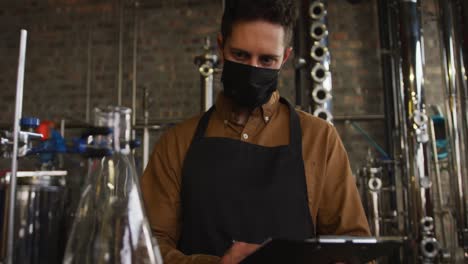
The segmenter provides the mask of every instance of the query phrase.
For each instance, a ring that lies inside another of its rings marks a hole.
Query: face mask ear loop
[[[277,75],[279,76],[281,72],[283,69],[284,64],[282,64],[280,68],[279,67]]]
[[[285,62],[281,64],[280,68],[278,70],[278,77],[280,75],[281,71],[282,71],[285,64],[286,64],[286,60]]]

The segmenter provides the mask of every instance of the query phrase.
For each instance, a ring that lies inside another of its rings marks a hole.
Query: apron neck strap
[[[196,141],[201,139],[204,137],[206,129],[207,129],[209,121],[211,115],[214,111],[215,109],[215,105],[214,105],[205,113],[204,113],[199,122],[194,136],[194,140],[192,141]]]
[[[302,155],[302,131],[298,114],[297,114],[293,105],[286,99],[282,97],[280,97],[280,102],[288,106],[290,115],[290,147],[299,150]]]

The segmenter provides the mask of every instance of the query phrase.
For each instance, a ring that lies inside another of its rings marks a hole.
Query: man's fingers
[[[238,263],[251,254],[261,246],[262,245],[255,244],[251,244],[243,242],[235,242],[222,258],[221,263],[224,264],[236,264]]]
[[[236,242],[233,246],[233,248],[238,248],[240,252],[245,253],[242,255],[246,255],[244,257],[248,256],[260,247],[260,245],[256,244],[251,244],[243,242]]]

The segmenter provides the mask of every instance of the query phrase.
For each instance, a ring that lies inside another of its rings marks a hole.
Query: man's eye
[[[269,65],[274,63],[276,61],[272,58],[266,57],[262,58],[261,59],[262,64]]]
[[[247,55],[245,53],[241,52],[235,52],[234,55],[235,58],[238,59],[246,59],[247,57]]]

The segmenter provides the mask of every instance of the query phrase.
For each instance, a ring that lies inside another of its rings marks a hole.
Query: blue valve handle
[[[37,128],[40,124],[40,119],[35,117],[22,117],[20,121],[20,127],[24,130],[33,129]]]

